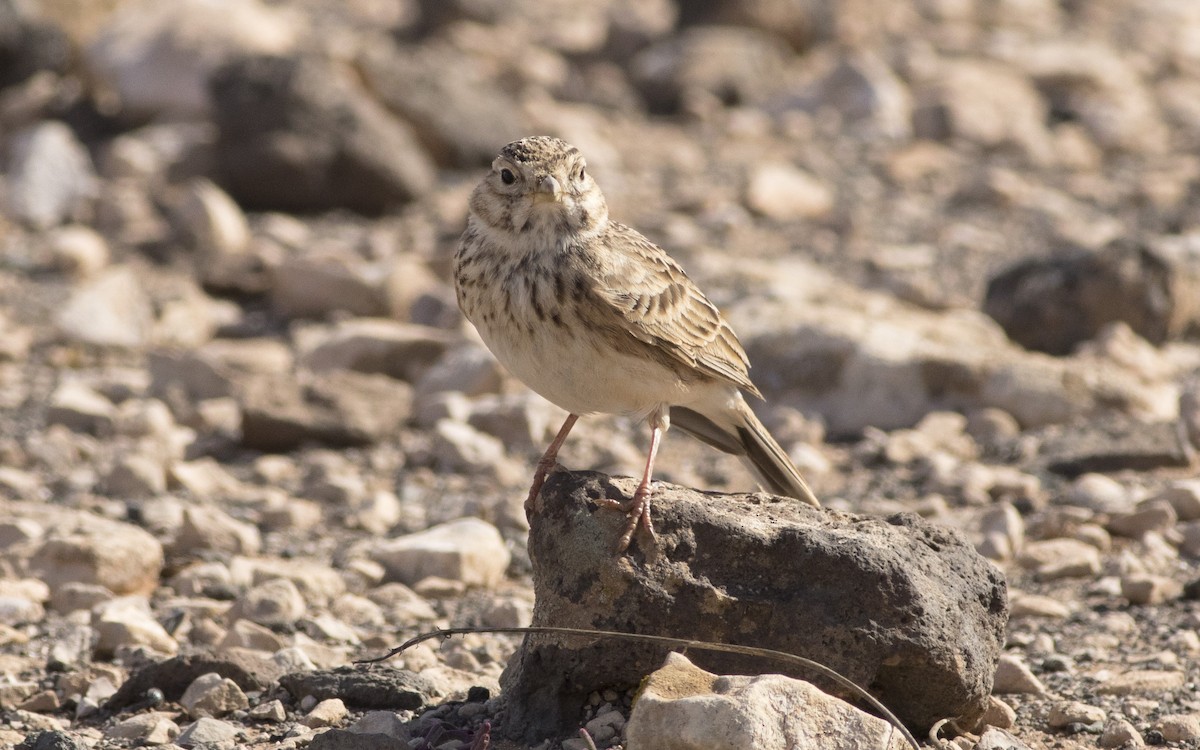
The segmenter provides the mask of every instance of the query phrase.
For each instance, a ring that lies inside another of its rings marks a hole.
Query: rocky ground
[[[0,0],[0,746],[362,747],[329,727],[382,736],[394,747],[482,748],[481,725],[497,717],[498,678],[519,640],[481,634],[420,645],[382,669],[344,668],[431,627],[527,625],[534,603],[522,501],[534,460],[563,416],[500,371],[459,315],[446,274],[471,188],[501,145],[524,134],[553,133],[581,147],[616,216],[668,248],[735,323],[767,400],[759,411],[829,507],[879,516],[905,510],[960,531],[1007,574],[1012,613],[989,721],[1014,739],[968,727],[957,748],[1200,747],[1200,486],[1193,454],[1200,438],[1200,5],[1191,0],[634,1],[327,0]],[[582,421],[561,456],[566,465],[617,474],[639,472],[645,430],[618,418]],[[673,434],[659,456],[659,479],[729,492],[754,487],[737,461]],[[619,745],[631,695],[597,690],[577,716],[601,748]]]

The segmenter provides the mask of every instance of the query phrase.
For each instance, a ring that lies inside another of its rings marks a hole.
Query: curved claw
[[[652,490],[648,484],[639,486],[631,500],[625,503],[607,498],[598,501],[601,506],[622,512],[626,514],[627,520],[614,551],[619,555],[627,550],[639,526],[644,527],[649,537],[652,546],[657,544],[657,539],[650,513]]]

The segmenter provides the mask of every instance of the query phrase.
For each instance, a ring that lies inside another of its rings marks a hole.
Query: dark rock
[[[211,82],[214,117],[219,132],[214,154],[223,186],[240,203],[252,208],[304,211],[321,211],[340,207],[373,214],[401,205],[429,191],[434,183],[434,166],[408,127],[360,89],[351,77],[327,62],[311,58],[250,57],[234,61],[215,72]]]
[[[65,32],[53,25],[39,22],[23,17],[13,0],[0,0],[0,89],[23,82],[40,71],[67,72],[71,59],[70,41]]]
[[[16,746],[15,750],[84,750],[88,747],[81,741],[77,740],[67,733],[58,731],[40,731],[28,735],[20,744]]]
[[[368,445],[393,434],[411,413],[412,388],[407,384],[382,375],[365,374],[349,371],[336,371],[313,376],[303,382],[290,375],[261,377],[246,386],[240,398],[242,410],[242,442],[246,447],[266,451],[287,451],[309,442],[340,446]]]
[[[1179,422],[1141,422],[1131,418],[1113,415],[1101,421],[1049,428],[1041,433],[1041,447],[1038,453],[1046,468],[1053,472],[1072,477],[1091,472],[1105,473],[1123,470],[1146,471],[1163,468],[1187,468],[1196,454]]]
[[[985,312],[1000,323],[1010,338],[1028,348],[1058,355],[1068,354],[1079,344],[1094,337],[1106,324],[1121,320],[1149,342],[1159,344],[1179,336],[1200,324],[1200,248],[1195,243],[1162,241],[1152,245],[1114,244],[1098,252],[1078,250],[1056,258],[1035,258],[1018,263],[990,279],[984,304]]]
[[[201,675],[213,672],[233,681],[244,691],[262,690],[269,680],[258,674],[258,665],[233,652],[218,658],[201,655],[179,656],[144,666],[132,674],[106,703],[105,708],[110,711],[119,711],[128,706],[144,701],[148,690],[154,688],[160,690],[167,701],[177,701],[192,682]]]
[[[339,698],[348,706],[366,709],[415,710],[431,702],[435,687],[426,679],[414,673],[382,665],[360,666],[344,666],[329,670],[290,673],[280,678],[280,684],[297,700],[309,694],[319,700]]]
[[[373,733],[358,733],[346,730],[332,729],[314,737],[307,747],[311,750],[408,750],[409,744],[403,740],[383,734]]]
[[[366,45],[358,62],[367,84],[385,105],[412,124],[424,144],[440,164],[464,168],[475,168],[491,163],[499,146],[528,134],[530,126],[510,95],[497,79],[484,73],[481,66],[461,64],[464,52],[443,44],[432,43],[402,48],[386,44]]]
[[[590,472],[557,472],[549,478],[531,520],[529,552],[533,564],[536,599],[533,624],[611,630],[766,647],[816,659],[876,693],[905,723],[923,730],[943,716],[958,716],[969,723],[984,712],[1007,621],[1007,597],[1003,576],[958,535],[906,514],[880,519],[819,510],[767,495],[721,495],[665,485],[656,490],[655,522],[660,538],[657,552],[648,552],[640,535],[629,555],[612,554],[624,517],[596,506],[598,497],[628,499],[634,482]],[[569,731],[577,723],[580,707],[593,690],[631,688],[661,664],[666,648],[590,639],[587,645],[560,637],[530,636],[517,652],[500,680],[507,708],[501,733],[532,742]],[[809,680],[815,676],[756,659],[690,650],[688,656],[708,670],[723,674],[784,671]]]

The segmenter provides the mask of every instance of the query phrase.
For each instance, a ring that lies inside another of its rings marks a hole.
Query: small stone
[[[343,701],[337,698],[329,698],[321,701],[308,712],[301,720],[304,725],[313,728],[328,727],[337,725],[343,722],[348,715],[348,711]]]
[[[436,619],[437,613],[424,597],[400,582],[392,582],[378,586],[367,593],[369,599],[380,607],[386,621],[394,627],[407,626]]]
[[[277,723],[285,721],[287,717],[286,709],[280,700],[276,699],[253,707],[248,712],[250,718],[260,721],[268,721]]]
[[[499,439],[481,432],[467,424],[443,420],[435,424],[432,443],[432,451],[435,463],[441,470],[471,474],[485,472],[492,475],[503,473],[508,463],[504,445]]]
[[[17,133],[12,139],[7,162],[8,190],[8,207],[15,218],[37,229],[45,229],[58,225],[79,213],[85,204],[96,193],[96,177],[88,151],[79,141],[69,127],[61,122],[48,120]]]
[[[1004,701],[992,694],[988,700],[988,704],[979,722],[980,727],[989,726],[1008,729],[1014,726],[1016,722],[1016,711]]]
[[[1186,522],[1200,520],[1200,480],[1192,479],[1176,481],[1153,497],[1153,499],[1167,501],[1174,509],[1179,521]]]
[[[29,559],[29,568],[54,591],[70,582],[99,585],[117,594],[151,592],[157,585],[164,558],[161,544],[149,533],[133,525],[95,517],[89,521],[87,531],[48,537]]]
[[[1010,654],[1004,654],[999,659],[994,677],[993,692],[997,694],[1028,694],[1043,695],[1047,692],[1045,687],[1024,662]]]
[[[233,711],[247,708],[249,704],[246,696],[240,687],[233,680],[226,678],[215,672],[209,672],[198,677],[189,684],[179,701],[192,719],[204,717],[221,717]]]
[[[307,605],[297,586],[290,580],[283,578],[276,578],[264,582],[248,590],[235,604],[235,611],[238,616],[243,617],[265,626],[292,624],[304,616],[307,610]]]
[[[1018,558],[1018,562],[1022,567],[1034,570],[1039,579],[1046,581],[1070,577],[1083,577],[1097,575],[1101,569],[1100,551],[1085,543],[1072,539],[1049,539],[1027,543]]]
[[[1085,725],[1102,724],[1107,718],[1106,712],[1101,708],[1075,701],[1054,704],[1051,708],[1047,720],[1050,727],[1054,729],[1061,729],[1072,724],[1081,724]]]
[[[154,324],[154,312],[149,298],[143,288],[139,276],[129,267],[117,266],[107,270],[76,291],[58,313],[56,321],[60,330],[71,339],[94,345],[135,348],[144,345],[149,339]]]
[[[166,474],[162,461],[140,453],[132,453],[119,456],[114,465],[103,480],[103,491],[110,496],[120,498],[143,498],[164,493],[167,487]]]
[[[1154,499],[1141,503],[1133,512],[1113,514],[1106,525],[1107,530],[1115,534],[1130,538],[1138,539],[1149,533],[1162,533],[1174,527],[1178,519],[1173,505],[1165,499]]]
[[[1138,750],[1145,746],[1142,736],[1130,722],[1122,718],[1112,717],[1106,724],[1099,739],[1099,747],[1104,748],[1125,748],[1129,750]]]
[[[193,553],[204,550],[253,555],[261,549],[262,543],[261,534],[255,526],[235,519],[216,506],[187,505],[183,513],[183,523],[176,538],[174,548],[179,553]]]
[[[1097,687],[1096,692],[1103,695],[1141,695],[1158,696],[1183,687],[1185,683],[1185,673],[1176,671],[1150,670],[1130,670],[1130,671],[1115,675]]]
[[[84,225],[68,225],[52,231],[47,238],[53,264],[56,269],[70,274],[78,278],[92,278],[108,265],[110,256],[109,246],[104,237],[93,229]]]
[[[248,648],[273,653],[285,647],[287,642],[272,630],[249,619],[238,619],[229,628],[218,646],[218,651],[222,651],[232,648]]]
[[[164,745],[170,743],[178,736],[180,731],[178,726],[171,718],[171,714],[164,712],[150,712],[132,716],[106,729],[104,733],[107,738],[135,741],[144,745]]]
[[[231,741],[238,735],[240,730],[234,725],[218,719],[209,717],[201,717],[195,721],[181,732],[176,742],[179,746],[201,748],[218,747],[220,743]]]
[[[1156,605],[1180,597],[1184,591],[1181,583],[1167,577],[1145,574],[1133,574],[1122,577],[1121,582],[1121,594],[1135,605]]]
[[[807,171],[789,165],[771,163],[756,167],[749,177],[745,201],[748,208],[765,217],[780,221],[803,219],[821,219],[827,217],[834,207],[834,196],[832,190],[822,181]]]
[[[75,431],[101,435],[108,435],[114,430],[116,409],[113,403],[90,387],[80,382],[67,380],[60,384],[51,395],[46,414],[47,424],[60,424]]]
[[[1085,473],[1075,479],[1067,489],[1062,498],[1062,503],[1085,507],[1099,513],[1124,513],[1133,510],[1133,500],[1130,491],[1122,484],[1104,474],[1092,473]]]
[[[1072,610],[1068,603],[1056,598],[1042,595],[1018,594],[1013,592],[1010,602],[1010,617],[1043,617],[1053,619],[1065,619],[1071,615]]]
[[[1019,740],[1006,730],[994,727],[985,730],[973,747],[967,746],[971,750],[1030,750],[1029,746]]]
[[[93,626],[97,634],[96,651],[102,654],[113,654],[120,648],[143,646],[163,654],[174,655],[178,650],[178,643],[151,614],[147,600],[141,597],[124,597],[104,603],[100,608]]]
[[[410,585],[430,576],[460,581],[468,585],[493,586],[503,578],[511,556],[498,531],[494,526],[476,518],[463,518],[416,533],[377,543],[370,557],[385,567],[390,578]]]
[[[1200,714],[1181,714],[1165,716],[1160,719],[1156,727],[1162,734],[1164,740],[1171,742],[1193,743],[1200,740]]]

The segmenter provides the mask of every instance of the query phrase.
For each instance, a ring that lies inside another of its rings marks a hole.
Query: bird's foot
[[[621,536],[615,549],[616,554],[624,553],[628,548],[639,526],[645,529],[652,547],[657,545],[657,539],[650,513],[652,491],[648,483],[639,484],[632,499],[626,503],[607,498],[598,500],[598,504],[609,509],[621,511],[626,514],[627,520]]]

